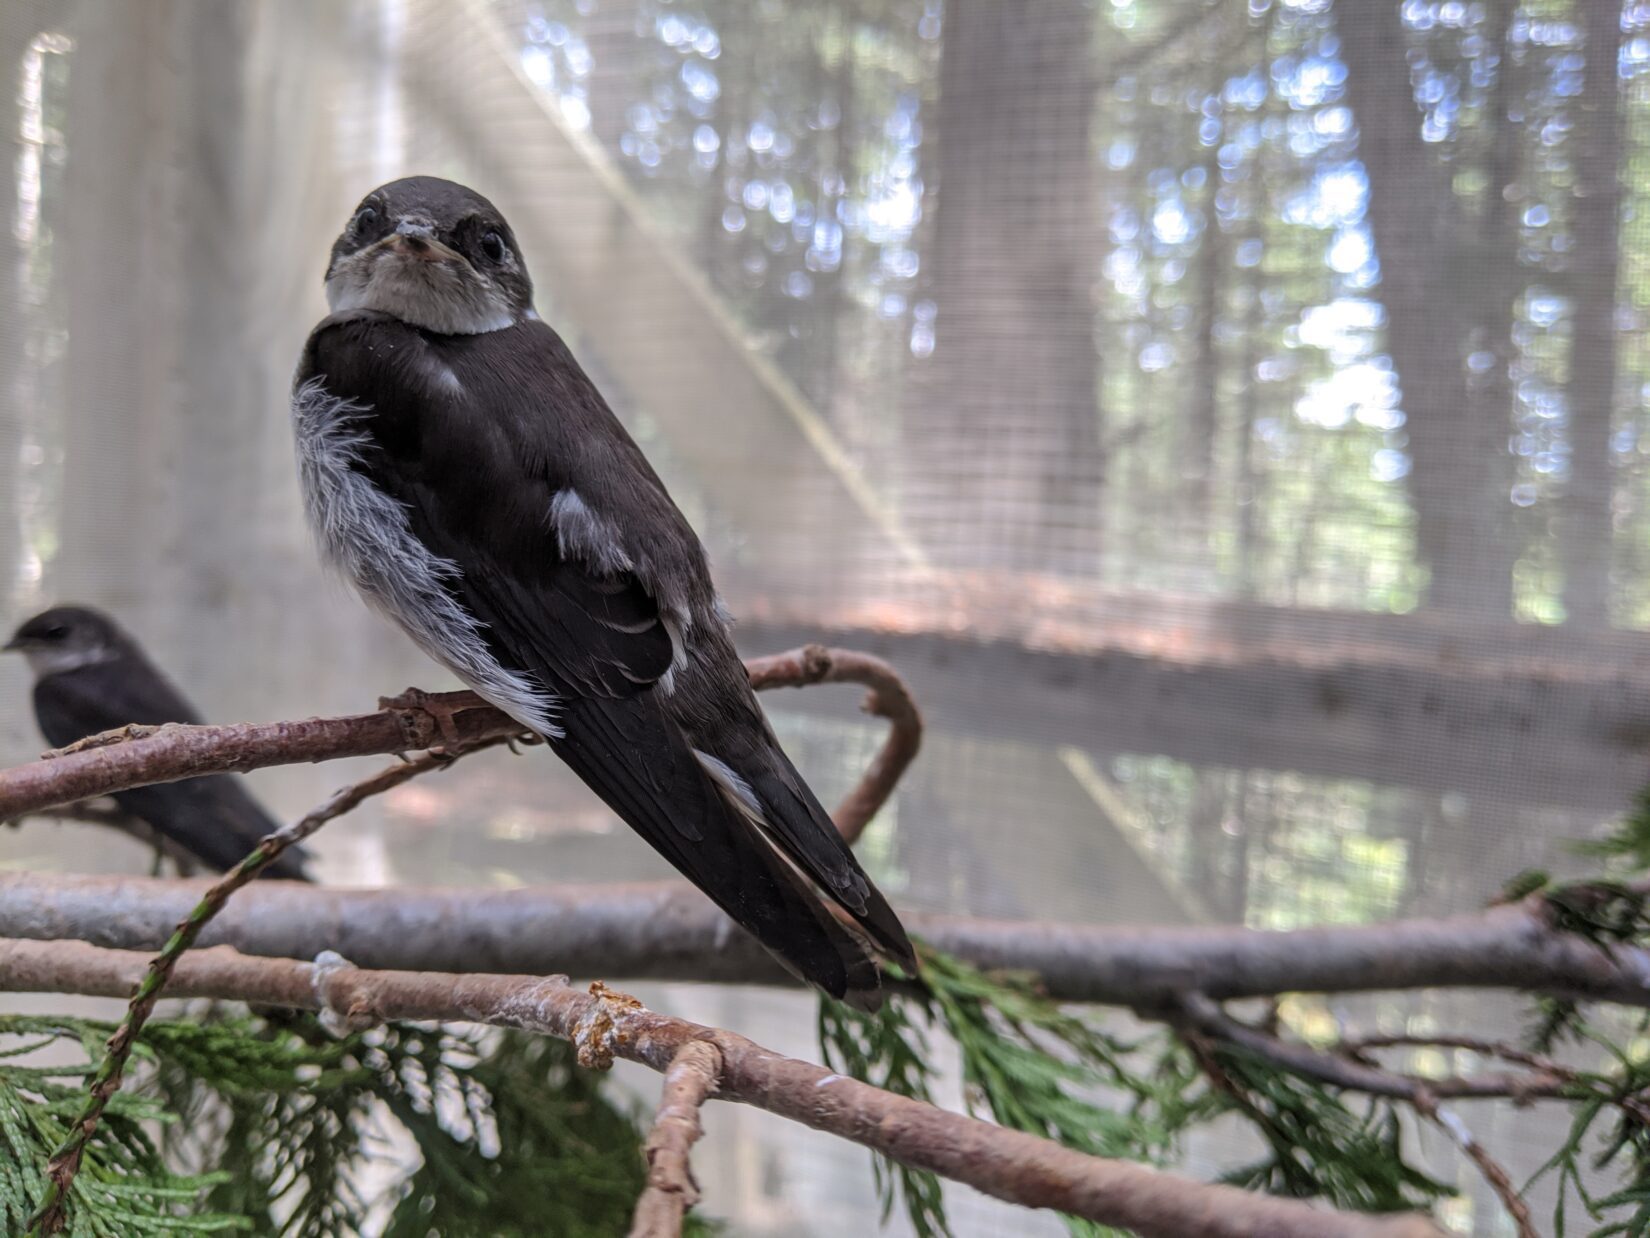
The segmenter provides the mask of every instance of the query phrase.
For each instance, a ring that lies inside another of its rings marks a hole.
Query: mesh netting
[[[1634,3],[1076,2],[520,0],[105,4],[12,0],[0,12],[7,187],[0,205],[0,592],[7,617],[71,598],[114,610],[216,719],[349,711],[435,674],[418,654],[319,574],[298,509],[284,399],[299,343],[324,310],[319,277],[330,240],[367,188],[413,170],[471,182],[515,223],[547,318],[568,337],[706,538],[748,653],[820,638],[883,652],[907,674],[932,723],[925,755],[864,846],[878,879],[908,905],[1009,917],[1280,927],[1472,908],[1520,868],[1573,866],[1565,845],[1615,817],[1650,772],[1650,481],[1646,123],[1650,118],[1650,6]],[[324,874],[339,881],[524,881],[657,875],[665,870],[568,774],[546,758],[499,759],[408,787],[321,840]],[[708,1199],[752,1233],[843,1232],[875,1221],[861,1155],[746,1113],[717,1116],[722,1154],[702,1157]],[[878,741],[846,689],[770,697],[783,738],[829,803]],[[807,1053],[805,998],[674,992],[676,1007]],[[144,857],[89,832],[33,828],[0,840],[0,863],[139,871]],[[255,774],[271,805],[294,814],[347,775],[334,767]],[[35,752],[20,666],[0,667],[2,756]],[[1483,1129],[1529,1169],[1558,1128],[1495,1109]],[[961,1233],[1033,1233],[1027,1217],[960,1200]],[[1416,999],[1363,1009],[1383,1020],[1489,1017]],[[1490,1226],[1495,1207],[1466,1174],[1458,1227]],[[1200,1138],[1192,1168],[1211,1172],[1242,1153]]]

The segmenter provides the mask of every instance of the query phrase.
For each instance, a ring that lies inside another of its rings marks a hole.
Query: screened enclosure
[[[1631,0],[816,0],[9,0],[0,11],[5,178],[0,217],[0,624],[60,601],[89,601],[119,616],[215,721],[353,712],[409,685],[450,686],[413,647],[322,574],[301,517],[287,416],[289,378],[322,299],[327,248],[363,193],[419,171],[475,185],[511,219],[536,282],[539,313],[565,335],[705,539],[747,655],[817,640],[881,653],[905,674],[930,723],[925,751],[860,851],[897,904],[1002,918],[1283,928],[1475,909],[1521,870],[1579,871],[1575,846],[1617,820],[1650,775],[1650,5]],[[670,871],[553,759],[490,755],[396,793],[317,839],[321,876],[342,884],[633,879]],[[730,1105],[714,1112],[699,1164],[711,1210],[740,1235],[870,1233],[880,1221],[864,1153]],[[779,734],[827,803],[851,783],[881,738],[849,689],[765,697]],[[656,1004],[810,1054],[812,1001],[801,994],[676,986],[647,993]],[[32,824],[0,834],[0,866],[147,872],[144,850],[86,826]],[[1428,1171],[1462,1190],[1438,1214],[1460,1234],[1512,1233],[1472,1168],[1439,1137],[1412,1131]],[[1522,1182],[1562,1137],[1564,1118],[1496,1103],[1471,1114]],[[1366,1025],[1496,1027],[1516,1004],[1409,997],[1356,1002]],[[349,775],[337,766],[251,774],[277,816],[295,817]],[[0,663],[0,760],[37,755],[24,666]],[[1061,1234],[1062,1226],[957,1191],[959,1234]],[[1195,1141],[1182,1168],[1209,1178],[1253,1151],[1219,1131]]]

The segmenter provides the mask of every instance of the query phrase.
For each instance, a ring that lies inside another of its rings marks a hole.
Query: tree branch
[[[1284,1040],[1261,1029],[1231,1018],[1220,1006],[1201,994],[1191,993],[1182,998],[1179,1018],[1207,1038],[1238,1045],[1297,1075],[1340,1088],[1406,1101],[1419,1109],[1425,1099],[1511,1100],[1520,1106],[1538,1100],[1577,1100],[1591,1095],[1618,1108],[1639,1123],[1650,1128],[1650,1101],[1639,1095],[1620,1095],[1549,1057],[1510,1046],[1466,1036],[1378,1036],[1342,1041],[1327,1052]],[[1492,1072],[1463,1076],[1426,1077],[1390,1071],[1370,1059],[1368,1050],[1384,1047],[1431,1047],[1460,1049],[1526,1066],[1524,1072]]]
[[[1392,1072],[1381,1067],[1286,1040],[1230,1017],[1218,1004],[1197,993],[1187,993],[1180,1003],[1186,1020],[1199,1032],[1211,1040],[1235,1045],[1276,1064],[1290,1073],[1336,1087],[1415,1103],[1423,1092],[1434,1098],[1509,1099],[1521,1100],[1562,1096],[1567,1081],[1555,1073],[1498,1074],[1430,1079]]]
[[[522,1029],[574,1042],[584,1064],[600,1067],[618,1056],[665,1072],[686,1043],[708,1040],[722,1055],[718,1097],[759,1107],[1022,1206],[1052,1209],[1134,1231],[1147,1238],[1423,1238],[1440,1232],[1419,1216],[1376,1217],[1339,1213],[1225,1186],[1207,1185],[1135,1164],[1087,1156],[1042,1139],[929,1106],[772,1052],[736,1034],[653,1013],[630,998],[595,985],[591,994],[576,990],[564,978],[364,971],[337,960],[326,964],[251,958],[221,949],[192,952],[179,960],[166,992],[173,997],[205,997],[334,1012],[352,1025],[389,1020],[470,1021]],[[145,974],[146,956],[79,944],[0,940],[0,975],[7,989],[122,996]]]
[[[903,774],[920,749],[923,727],[922,717],[905,683],[887,662],[871,655],[813,644],[786,653],[748,660],[745,665],[753,687],[757,692],[777,687],[803,687],[818,683],[857,683],[869,689],[862,707],[866,713],[886,719],[890,725],[885,741],[857,784],[837,807],[832,817],[845,840],[854,843],[891,794]]]
[[[442,744],[454,748],[523,735],[522,726],[468,692],[429,694],[411,692],[384,702],[377,713],[279,723],[125,728],[93,737],[30,764],[0,771],[0,822],[134,787],[220,773],[355,756],[409,752]],[[888,664],[870,655],[813,646],[745,663],[757,689],[846,681],[870,687],[866,710],[890,720],[890,735],[863,779],[838,808],[838,827],[851,842],[885,801],[920,746],[922,720],[904,684]]]
[[[0,820],[139,786],[170,782],[219,772],[242,772],[279,765],[427,749],[442,742],[440,718],[422,707],[396,707],[362,715],[290,722],[212,726],[165,725],[133,738],[85,747],[0,772]],[[454,712],[451,722],[461,743],[518,736],[521,725],[487,706],[468,707],[463,698],[480,701],[468,693],[440,694]]]
[[[704,1104],[716,1090],[723,1060],[715,1044],[705,1040],[694,1040],[682,1045],[666,1070],[660,1100],[644,1150],[648,1165],[648,1183],[638,1202],[629,1238],[679,1238],[685,1214],[700,1201],[699,1189],[691,1171],[689,1157],[692,1146],[704,1134],[699,1115]]]
[[[200,900],[180,922],[160,952],[149,960],[90,1083],[86,1105],[46,1164],[47,1191],[28,1229],[30,1238],[61,1233],[67,1219],[66,1207],[86,1149],[111,1098],[119,1091],[127,1061],[143,1028],[178,962],[196,941],[203,927],[221,911],[231,896],[257,877],[284,852],[373,795],[381,794],[428,770],[444,767],[465,752],[506,741],[508,735],[477,740],[465,749],[426,753],[416,760],[390,766],[340,790],[302,819],[263,838],[249,855],[205,891]]]
[[[1472,1160],[1515,1224],[1519,1238],[1539,1238],[1528,1207],[1504,1167],[1479,1143],[1461,1118],[1437,1103],[1444,1097],[1490,1098],[1509,1097],[1519,1101],[1576,1094],[1575,1080],[1554,1063],[1534,1066],[1528,1075],[1489,1075],[1466,1078],[1425,1079],[1393,1073],[1367,1062],[1323,1052],[1301,1044],[1292,1043],[1234,1019],[1204,995],[1189,992],[1181,1001],[1182,1017],[1206,1040],[1236,1045],[1296,1075],[1336,1087],[1402,1100],[1439,1128]],[[1636,1106],[1623,1104],[1632,1113]]]
[[[126,1062],[174,967],[230,899],[287,849],[365,800],[468,752],[523,737],[521,726],[468,692],[430,694],[413,689],[396,698],[380,700],[380,714],[259,727],[129,726],[84,739],[31,765],[0,773],[0,816],[50,809],[97,795],[209,773],[293,762],[296,752],[319,758],[373,750],[371,744],[386,742],[386,723],[395,723],[401,742],[383,751],[429,746],[437,733],[446,746],[344,788],[305,818],[262,839],[252,853],[206,890],[148,965],[90,1083],[87,1105],[47,1164],[47,1192],[30,1226],[30,1236],[60,1233],[66,1221],[66,1205],[88,1142],[121,1082]],[[921,721],[897,676],[879,659],[811,647],[757,664],[757,675],[767,684],[805,684],[831,679],[871,683],[873,690],[867,704],[891,718],[890,740],[847,806],[846,826],[856,836],[884,801],[916,750]]]
[[[1144,928],[982,919],[901,911],[907,927],[930,944],[985,969],[1034,973],[1052,998],[1152,1010],[1193,989],[1218,1001],[1295,992],[1341,993],[1440,987],[1523,990],[1650,1007],[1650,951],[1620,944],[1608,950],[1555,927],[1540,896],[1460,916],[1273,932],[1234,927]],[[603,885],[561,885],[511,890],[471,887],[400,887],[376,890],[324,889],[269,881],[248,887],[201,938],[202,944],[227,943],[254,955],[307,958],[332,948],[372,968],[529,973],[569,972],[589,977],[781,984],[792,983],[765,952],[686,883],[665,881]],[[156,949],[207,887],[202,881],[0,872],[0,936],[75,939],[121,948]]]
[[[1439,1106],[1435,1096],[1423,1089],[1411,1102],[1416,1111],[1440,1128],[1478,1168],[1481,1175],[1495,1193],[1515,1225],[1519,1238],[1540,1238],[1528,1207],[1507,1171],[1474,1136],[1459,1116]]]

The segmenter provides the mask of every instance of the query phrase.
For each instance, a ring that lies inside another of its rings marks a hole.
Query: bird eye
[[[502,238],[496,230],[489,230],[481,236],[480,244],[483,252],[490,261],[497,262],[502,261],[505,251],[505,247]]]
[[[356,214],[352,222],[352,226],[357,233],[362,232],[378,219],[379,213],[374,207],[369,205],[361,208]]]
[[[69,634],[69,629],[66,625],[58,624],[45,629],[43,636],[49,640],[60,640],[66,638]]]

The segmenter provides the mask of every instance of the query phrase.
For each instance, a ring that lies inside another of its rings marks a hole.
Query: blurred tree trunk
[[[1575,144],[1576,194],[1573,222],[1573,308],[1567,408],[1570,434],[1570,476],[1564,502],[1560,539],[1564,570],[1564,601],[1569,622],[1590,626],[1607,626],[1609,615],[1614,483],[1611,443],[1617,369],[1615,314],[1619,253],[1621,127],[1618,70],[1622,38],[1620,5],[1610,0],[1589,0],[1581,5],[1585,34],[1585,66],[1579,112],[1569,140]]]
[[[836,200],[824,189],[830,170],[835,169],[849,186],[854,180],[852,127],[855,122],[853,102],[853,15],[831,4],[818,6],[806,21],[797,23],[803,64],[800,95],[791,105],[804,133],[799,143],[800,197],[818,196],[817,208],[820,219],[834,214]],[[812,273],[813,290],[802,313],[789,297],[776,297],[772,321],[788,324],[789,329],[778,345],[777,357],[815,409],[852,439],[856,427],[840,425],[835,397],[840,321],[843,302],[843,266]],[[829,71],[822,50],[835,31],[842,39],[843,51]],[[828,99],[839,108],[838,123],[828,129],[815,120]],[[773,293],[783,282],[770,276],[766,287]]]
[[[620,140],[628,128],[628,108],[645,94],[650,83],[641,60],[643,52],[652,48],[636,34],[639,7],[636,0],[604,0],[586,24],[591,63],[588,83],[591,133],[607,153],[616,159]]]
[[[293,172],[282,177],[273,198],[255,198],[250,189],[262,161],[248,132],[248,55],[258,23],[257,7],[238,0],[134,0],[84,16],[69,77],[65,209],[55,216],[63,239],[62,281],[69,325],[64,494],[58,554],[46,585],[58,597],[96,598],[139,630],[160,631],[151,618],[187,612],[203,624],[266,602],[261,581],[246,574],[246,541],[258,534],[261,479],[274,427],[262,363],[260,305],[247,291],[257,277],[257,252],[247,238],[266,238],[268,213],[286,215]],[[232,682],[245,654],[230,643],[181,640],[158,651],[185,683]],[[292,134],[298,119],[286,112],[284,133]],[[306,265],[304,284],[313,287],[315,267]]]
[[[929,172],[940,188],[929,267],[937,310],[935,351],[914,386],[904,414],[905,498],[911,525],[939,562],[956,567],[1052,570],[1092,576],[1097,568],[1101,474],[1093,283],[1097,218],[1091,142],[1093,13],[1086,5],[1065,2],[1028,5],[1012,0],[971,0],[946,7],[940,90],[938,155]]]
[[[1220,354],[1217,330],[1225,302],[1229,262],[1217,206],[1222,174],[1216,157],[1219,141],[1203,145],[1199,165],[1204,175],[1203,226],[1197,254],[1197,324],[1181,463],[1181,474],[1197,552],[1212,561],[1215,502],[1216,441],[1220,433]],[[1216,74],[1210,97],[1219,103],[1221,74]]]
[[[1387,315],[1386,339],[1401,385],[1411,464],[1409,485],[1418,523],[1419,550],[1430,571],[1429,606],[1501,620],[1510,616],[1515,548],[1510,526],[1508,441],[1511,410],[1470,399],[1465,365],[1474,313],[1464,290],[1480,277],[1466,257],[1477,251],[1472,226],[1452,189],[1449,172],[1421,137],[1400,5],[1390,0],[1364,0],[1335,7],[1348,76],[1348,95],[1358,122],[1358,151],[1368,178],[1369,220],[1380,264],[1379,294]]]
[[[834,98],[839,110],[830,144],[821,137],[816,139],[818,194],[816,218],[835,217],[839,197],[826,192],[826,167],[835,170],[845,191],[857,183],[857,151],[855,127],[858,123],[855,71],[855,13],[833,6],[812,52],[812,64],[819,65],[819,43],[824,41],[827,24],[841,31],[843,49],[828,80],[809,101],[812,106],[826,98]],[[820,319],[815,328],[821,337],[815,351],[815,385],[809,392],[814,402],[834,423],[838,418],[836,396],[845,292],[844,265],[840,262],[833,270],[817,272],[814,279]]]
[[[167,484],[178,410],[167,354],[183,280],[161,262],[156,237],[170,208],[166,170],[176,165],[174,117],[165,94],[178,51],[167,46],[168,10],[162,0],[134,0],[101,11],[72,30],[76,41],[68,88],[64,208],[52,224],[62,254],[61,287],[68,327],[63,502],[57,516],[58,548],[46,575],[45,590],[54,597],[95,598],[141,630],[144,598],[173,584],[154,580],[158,559],[168,574],[175,568],[158,515]]]
[[[1259,515],[1266,499],[1265,473],[1257,464],[1255,446],[1260,411],[1259,386],[1256,375],[1260,359],[1264,318],[1258,262],[1249,270],[1243,290],[1243,312],[1241,380],[1239,388],[1239,419],[1236,452],[1234,499],[1238,506],[1237,537],[1237,593],[1241,598],[1259,597],[1261,580]]]
[[[1241,822],[1233,832],[1228,833],[1228,818],[1234,815],[1238,790],[1242,785],[1243,774],[1222,768],[1198,768],[1194,773],[1194,788],[1186,822],[1192,839],[1184,881],[1186,890],[1200,907],[1222,922],[1241,923],[1247,879]]]
[[[16,614],[23,557],[22,518],[23,451],[27,418],[27,359],[25,354],[29,324],[25,304],[23,251],[17,228],[19,195],[11,191],[0,206],[0,302],[6,309],[0,316],[0,448],[0,601],[9,616]],[[11,106],[5,110],[4,136],[0,148],[14,176],[21,154],[18,108],[23,61],[45,18],[35,4],[9,3],[0,9],[0,78]]]
[[[1469,365],[1468,388],[1473,423],[1486,427],[1486,438],[1497,425],[1511,432],[1509,420],[1514,411],[1512,368],[1517,351],[1512,337],[1518,303],[1529,285],[1520,261],[1520,241],[1514,204],[1519,198],[1524,137],[1522,99],[1524,75],[1509,37],[1512,20],[1521,0],[1491,0],[1484,25],[1484,40],[1498,58],[1494,83],[1487,105],[1490,137],[1485,159],[1485,183],[1474,237],[1472,223],[1465,223],[1460,243],[1476,256],[1471,278],[1462,281],[1463,299],[1468,302],[1466,354],[1475,361]],[[1510,521],[1513,514],[1505,504],[1514,478],[1513,459],[1505,452],[1505,437],[1485,449],[1500,453],[1498,491],[1485,501]],[[1517,524],[1503,526],[1515,541],[1508,553],[1516,556]]]

